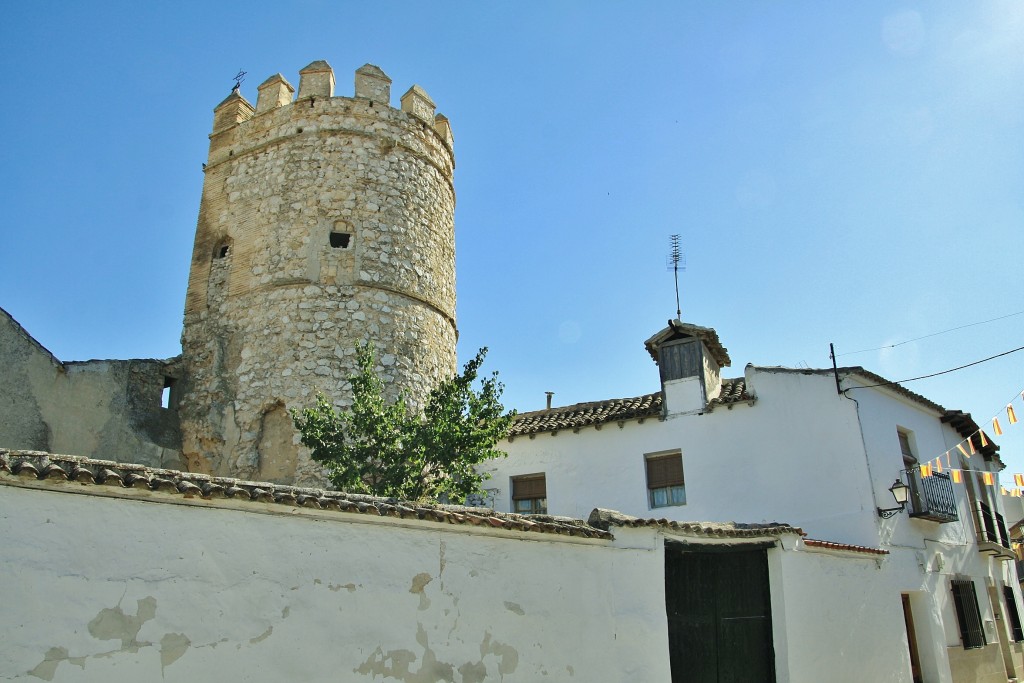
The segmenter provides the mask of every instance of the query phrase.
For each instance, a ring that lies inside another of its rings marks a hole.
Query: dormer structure
[[[722,389],[721,368],[731,366],[731,361],[727,349],[722,345],[714,329],[691,324],[675,319],[668,321],[668,326],[647,340],[645,346],[659,368],[664,399],[663,408],[665,416],[703,412],[710,401],[718,397]]]

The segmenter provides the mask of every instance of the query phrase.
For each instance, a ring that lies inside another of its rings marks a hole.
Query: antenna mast
[[[674,274],[677,309],[677,319],[681,319],[681,312],[678,274],[681,267],[685,272],[685,255],[682,253],[680,245],[680,235],[674,234],[670,236],[670,253],[668,259],[668,265]]]

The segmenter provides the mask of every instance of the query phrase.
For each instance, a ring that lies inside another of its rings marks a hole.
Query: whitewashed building
[[[860,367],[818,370],[747,366],[742,377],[724,380],[719,372],[731,361],[713,329],[673,321],[645,344],[661,373],[661,390],[644,396],[550,408],[519,416],[505,449],[509,458],[489,463],[494,508],[580,517],[594,508],[610,508],[638,518],[683,521],[787,523],[804,529],[804,545],[842,551],[848,556],[873,552],[878,570],[859,574],[856,562],[836,563],[814,579],[801,578],[781,601],[771,596],[775,648],[783,638],[792,652],[794,632],[783,633],[779,614],[806,599],[817,600],[823,583],[842,593],[842,611],[820,614],[798,651],[830,669],[828,680],[960,682],[1012,680],[1024,675],[1020,597],[1010,544],[994,479],[984,475],[1002,470],[996,446],[983,440],[971,415],[948,409]],[[854,630],[839,651],[822,652],[818,641],[831,629],[848,629],[852,623],[871,623],[870,631]],[[922,479],[918,466],[941,456],[947,470]],[[897,481],[909,487],[909,503],[901,510],[890,491]],[[786,679],[780,671],[778,680],[824,680],[794,675]],[[791,578],[772,576],[770,588]],[[886,646],[860,639],[881,637]],[[866,676],[868,663],[879,668]]]

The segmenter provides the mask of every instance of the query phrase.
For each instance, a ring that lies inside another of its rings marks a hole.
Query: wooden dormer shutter
[[[647,483],[649,489],[656,489],[674,486],[682,486],[684,482],[681,454],[675,454],[646,458]]]

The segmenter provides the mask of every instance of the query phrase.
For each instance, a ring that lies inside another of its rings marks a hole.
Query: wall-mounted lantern
[[[888,489],[892,494],[899,507],[886,509],[877,508],[878,513],[881,518],[887,519],[904,510],[908,501],[910,488],[900,480],[898,478],[893,485]]]

